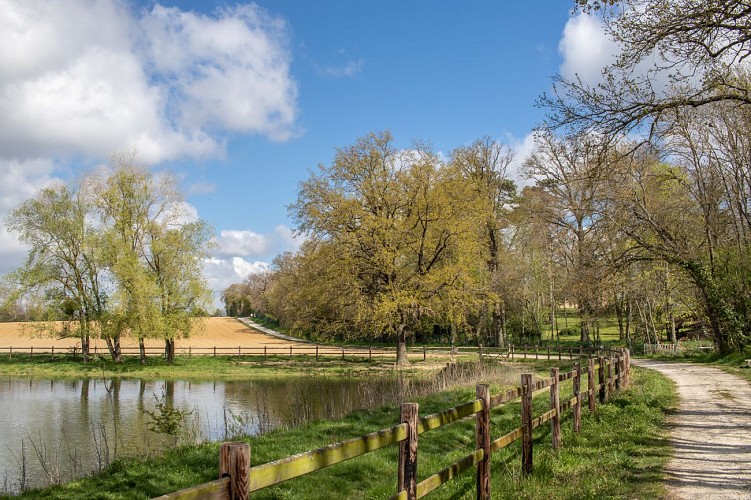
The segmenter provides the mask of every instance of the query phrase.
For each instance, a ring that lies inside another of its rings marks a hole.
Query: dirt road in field
[[[660,371],[676,382],[681,401],[679,411],[670,419],[673,426],[671,437],[675,451],[666,469],[666,478],[670,499],[751,499],[751,384],[742,379],[711,367],[685,363],[671,363],[649,360],[631,360],[635,365]]]

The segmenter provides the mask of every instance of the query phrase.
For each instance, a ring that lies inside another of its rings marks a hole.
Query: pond
[[[262,433],[279,426],[293,426],[314,418],[339,418],[355,409],[371,407],[397,400],[406,383],[411,387],[411,382],[386,376],[341,379],[315,376],[251,381],[150,381],[127,379],[44,380],[40,379],[0,377],[0,491],[11,492],[68,480],[100,470],[116,457],[127,455],[145,456],[156,453],[175,441],[174,437],[148,430],[155,417],[172,409],[185,413],[179,434],[180,442],[230,439],[233,435]]]

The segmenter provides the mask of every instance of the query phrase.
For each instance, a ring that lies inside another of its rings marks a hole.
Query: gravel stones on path
[[[631,360],[636,366],[658,370],[676,382],[680,399],[680,407],[670,421],[672,425],[671,438],[674,448],[673,455],[666,468],[666,480],[670,499],[751,499],[751,384],[745,380],[712,367],[697,364],[665,362],[652,360]]]

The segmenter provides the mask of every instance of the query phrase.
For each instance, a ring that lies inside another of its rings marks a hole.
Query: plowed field
[[[197,332],[189,338],[177,340],[176,347],[249,347],[279,347],[293,345],[304,345],[283,340],[249,328],[233,318],[207,318],[201,331]],[[37,323],[0,323],[0,347],[23,347],[48,348],[53,346],[57,348],[71,348],[81,343],[77,338],[63,338],[59,335],[52,335],[39,331],[43,325]],[[163,341],[158,339],[147,339],[146,343],[147,347],[163,347]],[[123,347],[137,347],[137,340],[125,337],[122,341]],[[92,338],[92,349],[95,344],[102,349],[106,348],[103,340]]]

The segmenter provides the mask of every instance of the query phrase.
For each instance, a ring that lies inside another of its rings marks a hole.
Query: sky
[[[276,254],[297,249],[300,242],[286,208],[296,199],[298,186],[320,164],[330,165],[337,150],[372,132],[390,130],[398,147],[409,148],[414,141],[426,142],[443,155],[486,135],[511,146],[517,153],[513,176],[533,146],[532,131],[545,114],[534,102],[552,87],[552,77],[559,73],[595,82],[615,52],[598,19],[572,10],[574,0],[483,1],[453,2],[434,0],[360,2],[285,0],[238,3],[203,1],[67,0],[63,2],[0,0],[0,183],[0,218],[44,187],[57,182],[73,182],[79,175],[108,163],[114,154],[137,151],[138,161],[157,171],[171,171],[178,177],[190,214],[213,225],[218,245],[203,272],[214,292],[268,267]],[[21,266],[27,251],[5,227],[0,229],[0,275]]]

